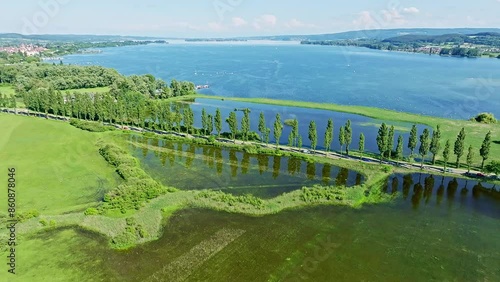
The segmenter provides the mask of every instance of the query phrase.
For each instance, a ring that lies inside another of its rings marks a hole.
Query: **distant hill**
[[[109,35],[75,35],[71,34],[57,35],[50,34],[32,35],[24,35],[16,33],[0,33],[0,39],[9,40],[43,41],[71,42],[96,42],[117,41],[140,40],[151,40],[160,39],[160,37],[129,36]]]
[[[306,40],[317,41],[334,40],[357,39],[364,39],[383,40],[389,38],[408,35],[417,35],[428,36],[448,34],[461,34],[465,35],[469,34],[488,33],[500,33],[500,28],[437,28],[433,29],[429,28],[416,28],[414,29],[390,29],[368,30],[351,31],[338,33],[311,35],[290,35],[270,36],[250,37],[245,39],[285,40],[296,40],[301,41]]]
[[[500,33],[500,28],[415,28],[411,29],[393,29],[361,30],[327,34],[305,35],[288,35],[266,36],[241,37],[221,38],[217,38],[218,41],[249,40],[268,40],[291,41],[303,41],[307,40],[314,41],[341,40],[350,39],[369,39],[382,41],[382,40],[404,36],[421,36],[424,41],[428,36],[445,35],[471,35],[473,34],[485,36],[489,35],[493,36]],[[139,40],[176,39],[201,40],[210,40],[210,38],[182,38],[160,37],[132,36],[106,35],[75,35],[71,34],[57,35],[50,34],[36,35],[25,35],[14,33],[0,33],[0,39],[7,40],[21,40],[69,42],[97,42],[116,41]]]
[[[432,35],[406,35],[384,39],[382,42],[386,43],[390,43],[396,45],[406,44],[423,43],[439,44],[448,43],[458,43],[456,44],[467,43],[481,45],[485,45],[489,46],[500,47],[500,33],[496,32],[479,32],[481,33],[465,34],[454,34]]]

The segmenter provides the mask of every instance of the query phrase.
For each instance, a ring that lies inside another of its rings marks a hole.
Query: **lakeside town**
[[[43,47],[31,44],[22,44],[18,46],[14,46],[0,47],[0,52],[6,52],[10,54],[17,53],[22,53],[26,55],[27,56],[31,56],[40,55],[40,54],[48,49]]]

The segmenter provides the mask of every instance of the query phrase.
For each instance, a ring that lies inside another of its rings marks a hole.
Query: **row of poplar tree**
[[[27,108],[31,110],[81,119],[141,126],[155,129],[184,131],[188,133],[211,135],[215,130],[220,138],[223,120],[219,108],[214,115],[209,115],[203,108],[202,113],[202,128],[197,130],[194,126],[194,113],[189,106],[183,107],[181,103],[172,103],[167,100],[157,100],[148,98],[141,93],[130,91],[117,95],[110,93],[76,93],[64,95],[61,91],[41,88],[23,93],[24,102]],[[431,133],[429,129],[425,128],[419,137],[417,131],[417,126],[413,124],[408,141],[407,147],[411,152],[409,158],[411,162],[419,140],[418,152],[421,158],[422,166],[428,154],[432,153],[432,164],[435,165],[437,155],[442,154],[445,170],[451,156],[451,141],[447,140],[443,150],[441,150],[441,131],[439,126]],[[269,144],[271,129],[266,126],[264,113],[260,112],[258,129],[261,135],[250,131],[250,117],[248,109],[244,109],[242,119],[239,123],[235,112],[231,112],[225,121],[230,129],[229,137],[233,139],[250,140],[260,140]],[[376,140],[381,161],[385,159],[404,160],[403,150],[404,142],[402,134],[397,139],[397,145],[394,151],[395,128],[384,123],[379,128]],[[348,156],[353,137],[352,132],[351,122],[349,119],[345,125],[340,127],[338,137],[340,148],[340,154],[344,151]],[[299,124],[297,118],[286,122],[292,127],[288,140],[288,146],[302,148],[302,137],[299,133]],[[465,130],[463,127],[454,143],[453,152],[456,157],[456,166],[459,167],[461,159],[465,152]],[[326,151],[330,152],[334,136],[334,123],[329,118],[324,135],[324,147]],[[491,142],[491,132],[488,132],[479,151],[482,160],[481,169],[489,157]],[[276,142],[276,146],[279,146],[284,125],[278,112],[273,123],[273,136]],[[308,135],[312,150],[316,150],[318,139],[317,127],[315,121],[310,121]],[[475,154],[474,148],[469,145],[467,157],[467,165],[470,170]],[[1,96],[0,105],[15,107],[15,100]],[[364,154],[365,142],[365,137],[362,132],[359,137],[358,151]]]

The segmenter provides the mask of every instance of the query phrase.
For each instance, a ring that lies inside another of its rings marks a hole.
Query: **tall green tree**
[[[293,143],[295,143],[291,146],[297,146],[298,140],[297,141],[299,134],[299,123],[297,119],[295,118],[293,121],[292,129],[293,139]]]
[[[309,125],[308,137],[311,143],[311,146],[312,150],[316,150],[317,142],[317,130],[315,121],[311,121]]]
[[[341,156],[343,153],[343,147],[345,143],[345,130],[344,126],[341,126],[339,130],[339,137],[340,151]]]
[[[248,136],[250,131],[250,124],[249,109],[245,109],[244,111],[244,115],[241,121],[241,129],[243,140],[246,141],[248,140]]]
[[[484,140],[480,149],[480,155],[482,158],[481,170],[482,169],[484,169],[484,167],[486,160],[488,160],[490,152],[491,144],[491,131],[489,131],[486,135]]]
[[[266,132],[267,128],[266,127],[265,116],[263,112],[260,112],[259,119],[258,129],[261,134],[261,139],[263,140],[265,139],[264,136]]]
[[[395,128],[393,125],[389,128],[387,142],[387,147],[386,156],[387,158],[391,158],[392,157],[392,153],[394,146]]]
[[[219,108],[216,109],[215,119],[214,117],[215,128],[217,132],[217,135],[219,138],[222,130],[222,119],[221,112]]]
[[[271,129],[270,128],[266,128],[264,135],[265,143],[268,144],[269,144],[270,138]]]
[[[204,107],[202,110],[201,119],[202,123],[202,127],[204,134],[206,134],[208,129],[208,118],[207,113]]]
[[[426,128],[425,128],[422,135],[420,137],[420,143],[419,152],[422,159],[421,162],[421,169],[423,169],[424,161],[425,163],[425,158],[429,151],[430,145],[430,134],[428,129]]]
[[[291,131],[288,137],[288,146],[291,147],[294,145],[294,140],[293,131]]]
[[[280,139],[282,134],[283,126],[282,122],[281,121],[281,117],[279,113],[277,113],[276,116],[274,124],[274,129],[273,131],[274,137],[276,141],[276,146],[279,147]]]
[[[206,134],[211,135],[214,129],[214,119],[212,115],[208,115],[208,123],[207,128],[208,132],[206,132]]]
[[[299,134],[298,137],[297,146],[298,148],[302,148],[303,144],[302,136]]]
[[[174,103],[173,116],[173,121],[176,125],[177,132],[180,132],[181,130],[182,115],[180,107],[178,103]]]
[[[233,140],[235,140],[236,135],[238,127],[238,123],[237,119],[236,114],[235,112],[231,112],[229,115],[228,119],[226,121],[228,124],[231,134]]]
[[[460,162],[461,157],[463,156],[465,143],[466,134],[465,132],[465,128],[462,128],[456,139],[454,149],[454,153],[456,156],[457,157],[456,162],[456,167],[459,168]]]
[[[344,137],[346,148],[346,155],[349,155],[349,147],[352,141],[352,132],[351,121],[349,120],[347,120],[344,130]]]
[[[327,152],[328,152],[331,150],[331,146],[333,139],[333,134],[334,127],[333,120],[330,118],[327,123],[324,140],[324,146]]]
[[[470,173],[471,168],[473,161],[473,160],[475,156],[472,145],[470,145],[468,150],[467,159],[468,173]]]
[[[363,155],[365,148],[365,137],[363,133],[361,133],[360,136],[359,141],[359,145],[358,149],[361,155],[362,153]]]
[[[397,143],[396,154],[396,158],[399,162],[400,161],[403,159],[403,141],[404,143],[403,136],[401,135],[399,135]]]
[[[432,154],[433,155],[432,160],[432,164],[435,165],[436,159],[436,157],[439,152],[441,145],[440,146],[441,134],[440,127],[438,124],[436,130],[433,131],[432,138],[430,146],[430,151]]]
[[[194,123],[194,114],[191,108],[192,107],[188,107],[184,109],[184,125],[186,128],[188,134],[193,133],[192,131]]]
[[[443,153],[444,171],[445,173],[446,171],[447,165],[449,161],[451,150],[451,144],[450,140],[447,140],[445,146]]]
[[[417,145],[417,126],[415,125],[413,125],[411,130],[408,142],[408,146],[407,146],[410,150],[411,151],[410,156],[410,162],[412,161],[413,157],[414,151]]]
[[[382,161],[387,150],[387,148],[388,140],[387,142],[388,136],[388,130],[389,130],[386,124],[384,123],[383,122],[381,126],[379,129],[378,134],[376,139],[379,152],[380,152],[380,163],[382,163]]]

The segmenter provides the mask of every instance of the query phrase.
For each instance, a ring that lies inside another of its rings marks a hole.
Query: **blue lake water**
[[[193,81],[197,84],[208,84],[212,87],[203,93],[232,97],[262,97],[293,100],[370,106],[422,114],[461,119],[468,118],[480,112],[492,112],[500,117],[500,59],[475,59],[444,57],[372,50],[352,47],[310,46],[295,44],[185,44],[156,44],[144,46],[131,46],[115,48],[106,48],[99,54],[70,55],[64,58],[65,63],[85,65],[96,64],[114,68],[125,75],[150,73],[166,80],[176,79]]]

